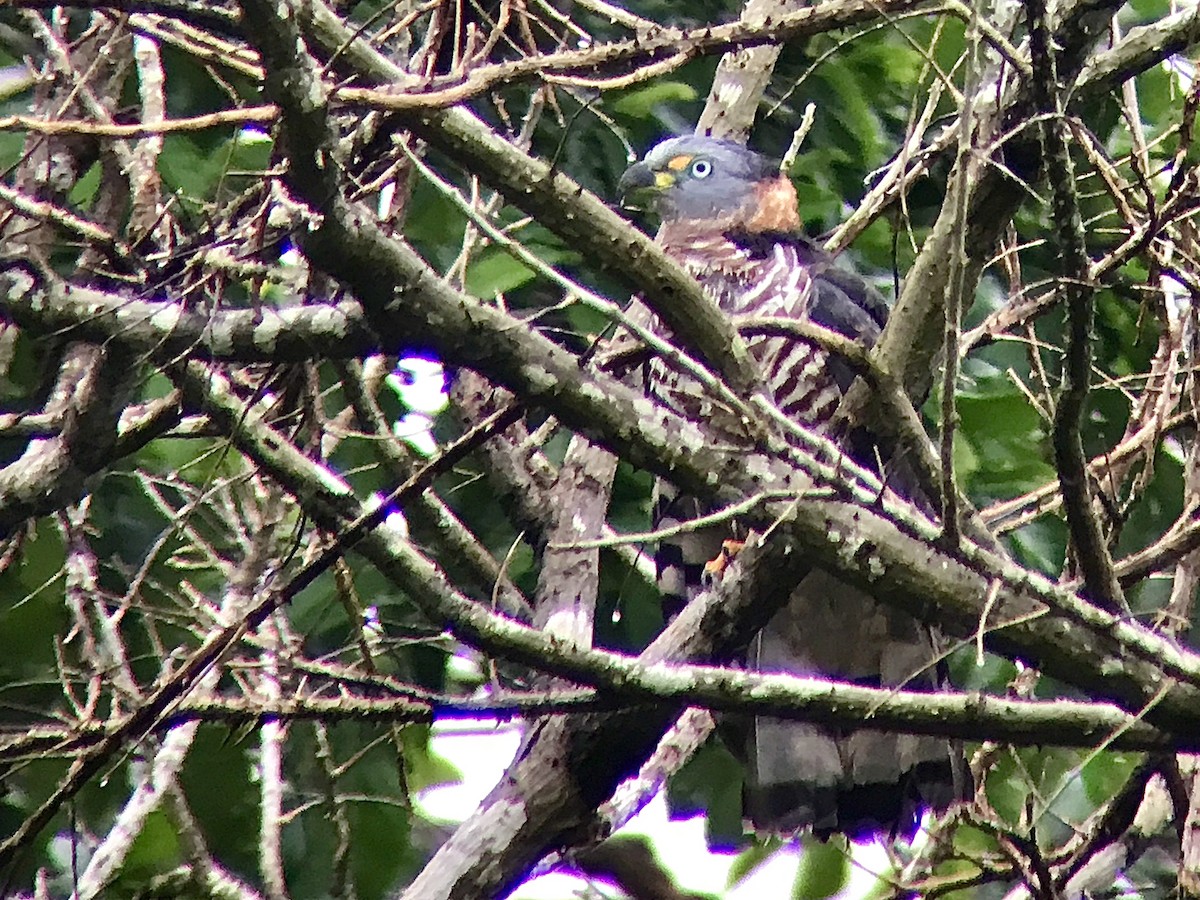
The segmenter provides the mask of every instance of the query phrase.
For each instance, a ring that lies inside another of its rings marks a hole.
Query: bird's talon
[[[721,579],[734,558],[745,545],[745,541],[731,540],[723,541],[719,554],[713,559],[704,564],[703,570],[706,580],[715,582]]]

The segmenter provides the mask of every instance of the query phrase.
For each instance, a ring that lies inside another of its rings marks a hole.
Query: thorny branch
[[[1038,0],[1027,0],[1026,9],[1031,31],[1030,50],[1033,66],[1033,90],[1036,107],[1050,117],[1039,125],[1047,174],[1052,189],[1054,221],[1057,227],[1063,267],[1063,287],[1069,325],[1063,375],[1063,388],[1056,407],[1053,437],[1059,480],[1077,563],[1082,570],[1087,593],[1098,605],[1112,611],[1130,611],[1116,577],[1105,537],[1093,508],[1082,441],[1081,424],[1090,383],[1093,355],[1091,347],[1094,318],[1094,288],[1083,280],[1089,269],[1081,215],[1075,190],[1075,171],[1065,139],[1064,111],[1059,92],[1057,54],[1052,45],[1046,7]]]

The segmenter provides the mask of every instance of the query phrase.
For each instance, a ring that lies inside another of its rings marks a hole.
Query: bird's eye
[[[691,174],[697,178],[706,178],[712,172],[712,164],[706,160],[697,160],[691,164]]]

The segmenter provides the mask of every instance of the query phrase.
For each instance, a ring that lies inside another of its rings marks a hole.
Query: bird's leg
[[[724,573],[735,557],[745,545],[745,541],[730,539],[722,541],[721,549],[717,556],[705,563],[704,568],[704,574],[707,579],[714,582],[720,580]]]

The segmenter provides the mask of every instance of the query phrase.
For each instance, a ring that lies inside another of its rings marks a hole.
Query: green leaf
[[[961,855],[971,858],[976,858],[997,852],[998,846],[995,836],[990,832],[969,824],[962,824],[953,830],[953,842],[954,850]]]
[[[101,167],[98,161],[92,165],[73,185],[68,195],[69,203],[81,208],[87,208],[95,197],[96,193],[99,188],[101,177]]]
[[[970,495],[989,498],[1016,496],[1055,478],[1054,470],[1044,457],[1045,424],[1037,412],[1016,388],[1000,379],[993,379],[971,392],[960,392],[957,401],[961,427],[959,435],[966,446],[955,450],[964,466],[963,479]]]
[[[755,843],[750,846],[737,857],[730,868],[727,887],[733,887],[739,884],[776,853],[783,849],[782,843],[776,838],[771,838],[764,841]]]
[[[1003,692],[1016,673],[1016,667],[1011,661],[990,653],[985,653],[981,665],[977,664],[977,651],[975,646],[964,647],[952,654],[949,663],[952,681],[959,690],[976,692],[980,691]]]
[[[353,862],[353,881],[361,898],[382,898],[396,881],[401,872],[411,867],[416,857],[409,839],[411,816],[408,811],[397,805],[366,802],[356,802],[349,807],[352,831],[351,849]]]
[[[1048,518],[1025,526],[1011,536],[1008,541],[1018,558],[1025,564],[1045,573],[1055,572],[1061,567],[1064,556],[1066,543],[1066,523],[1060,518]]]
[[[166,814],[161,808],[147,815],[143,828],[133,842],[125,859],[121,872],[122,880],[134,884],[145,881],[153,875],[164,872],[180,862],[180,849],[178,837]]]
[[[0,595],[7,599],[0,611],[0,683],[13,684],[28,678],[40,678],[54,662],[55,637],[69,627],[69,617],[61,598],[65,551],[59,531],[48,522],[42,522],[23,543],[20,564],[11,566],[0,572]],[[47,698],[57,696],[51,681],[44,690]]]
[[[850,861],[847,848],[841,838],[834,838],[824,843],[808,835],[803,842],[803,849],[791,896],[797,900],[820,900],[834,895],[844,887],[849,877]]]
[[[482,299],[491,300],[502,294],[507,294],[531,282],[538,276],[534,270],[500,247],[490,247],[472,261],[468,269],[466,284],[468,292]],[[548,265],[553,265],[571,255],[565,249],[540,246],[533,248],[540,259]]]
[[[710,741],[669,781],[667,797],[668,809],[672,818],[684,818],[699,812],[707,813],[706,837],[711,847],[731,848],[744,843],[741,808],[742,766],[719,741]]]
[[[694,87],[684,82],[663,80],[649,83],[624,93],[614,99],[609,99],[606,106],[614,114],[635,119],[649,118],[656,108],[667,104],[694,101],[698,95]]]
[[[533,280],[537,276],[533,270],[504,251],[493,249],[484,253],[471,264],[468,270],[466,285],[468,292],[483,299],[490,300],[501,294],[506,294]]]
[[[1009,825],[1016,826],[1021,820],[1029,790],[1018,768],[1016,758],[1011,751],[1001,753],[1000,758],[993,764],[986,777],[985,792],[989,802],[997,814]]]
[[[1172,5],[1166,0],[1132,0],[1130,6],[1140,22],[1150,22],[1163,16],[1173,9]],[[1122,21],[1126,17],[1122,16]]]
[[[1080,774],[1084,789],[1089,800],[1097,806],[1110,800],[1123,788],[1142,758],[1140,754],[1120,753],[1100,753],[1085,764]]]
[[[258,174],[267,167],[273,145],[272,141],[262,133],[252,129],[245,129],[221,136],[165,135],[163,153],[159,157],[159,170],[165,185],[189,198],[213,198],[222,185],[225,189],[240,189],[252,179],[262,177]]]

